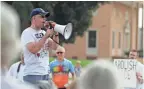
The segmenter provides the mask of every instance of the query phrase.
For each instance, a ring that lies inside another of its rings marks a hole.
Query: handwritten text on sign
[[[122,82],[123,82],[122,86],[125,87],[130,87],[135,88],[136,86],[136,61],[131,59],[116,59],[115,58],[114,63],[117,68],[119,72],[120,76],[119,76]]]

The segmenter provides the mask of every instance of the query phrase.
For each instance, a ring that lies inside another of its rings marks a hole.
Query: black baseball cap
[[[33,9],[30,15],[31,19],[33,16],[40,14],[38,15],[41,15],[45,17],[49,17],[50,15],[50,13],[49,12],[45,12],[42,8],[36,8],[34,9]]]

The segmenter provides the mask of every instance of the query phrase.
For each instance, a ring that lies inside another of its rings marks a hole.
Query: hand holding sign
[[[141,85],[143,83],[143,79],[141,74],[137,72],[136,75],[138,81]]]

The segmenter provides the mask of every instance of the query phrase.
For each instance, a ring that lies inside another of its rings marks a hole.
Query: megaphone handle
[[[51,23],[49,22],[50,29],[53,29],[53,27]]]
[[[52,38],[55,34],[55,33],[50,37],[56,44],[61,45],[57,42]],[[50,29],[54,29],[51,23],[49,22]]]

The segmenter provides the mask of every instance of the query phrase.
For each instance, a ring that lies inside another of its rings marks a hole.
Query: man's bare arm
[[[34,54],[38,52],[43,46],[44,45],[46,40],[47,40],[48,37],[46,36],[47,35],[43,36],[41,40],[38,42],[31,42],[26,45],[29,51]]]
[[[28,49],[30,52],[35,54],[36,53],[42,48],[48,38],[51,37],[52,33],[53,35],[53,30],[48,29],[46,32],[46,34],[37,42],[31,42],[26,45]]]

